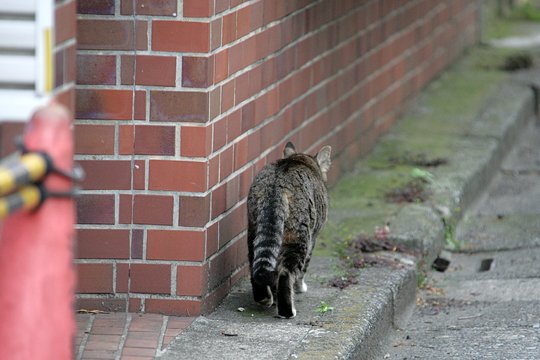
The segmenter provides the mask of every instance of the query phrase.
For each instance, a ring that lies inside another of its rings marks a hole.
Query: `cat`
[[[296,316],[296,310],[294,306],[293,289],[299,293],[307,291],[307,286],[303,279],[310,261],[316,238],[326,221],[328,208],[327,181],[327,173],[331,164],[331,146],[325,146],[314,156],[296,152],[294,145],[289,141],[284,148],[283,158],[274,163],[266,165],[255,178],[250,188],[247,202],[248,214],[248,248],[252,287],[254,300],[261,305],[268,307],[274,304],[273,292],[277,295],[277,318],[292,318]]]

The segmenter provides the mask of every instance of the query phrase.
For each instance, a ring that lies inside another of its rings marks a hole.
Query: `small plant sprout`
[[[333,311],[334,309],[333,307],[329,306],[329,304],[324,301],[321,301],[320,305],[317,308],[317,312],[322,315],[326,314],[329,311]]]
[[[411,172],[411,176],[416,179],[419,179],[423,181],[428,183],[432,183],[434,180],[434,175],[428,171],[417,168],[413,168]]]

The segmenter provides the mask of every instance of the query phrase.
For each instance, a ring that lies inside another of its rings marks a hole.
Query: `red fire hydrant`
[[[73,199],[68,197],[52,197],[45,200],[37,210],[18,212],[8,217],[0,227],[0,359],[35,359],[68,360],[73,359],[73,341],[75,329],[73,306],[75,278],[72,263],[72,253],[75,217]],[[73,140],[70,115],[61,105],[53,104],[36,112],[25,129],[24,144],[28,151],[44,152],[49,155],[55,167],[59,169],[71,170],[73,166]],[[60,192],[70,192],[72,185],[70,180],[53,172],[46,176],[43,185],[45,189]]]

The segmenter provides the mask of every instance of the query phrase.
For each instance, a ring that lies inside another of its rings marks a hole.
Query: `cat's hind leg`
[[[277,293],[277,317],[282,318],[292,318],[296,316],[296,310],[294,306],[293,290],[294,278],[293,274],[286,268],[280,269],[278,274]]]
[[[277,307],[278,312],[277,316],[283,318],[291,318],[296,316],[296,310],[294,304],[294,293],[295,285],[298,280],[303,284],[303,279],[299,279],[303,274],[302,269],[303,259],[305,258],[306,248],[302,242],[290,242],[283,245],[278,266],[277,295]]]
[[[295,282],[294,287],[296,293],[303,293],[307,292],[308,288],[307,284],[305,282],[304,278],[311,259],[313,249],[313,245],[310,252],[308,253],[303,266],[302,265],[302,270],[299,274]]]
[[[296,293],[303,293],[307,292],[308,288],[307,284],[305,283],[304,278],[305,273],[303,271],[301,274],[296,280],[294,284],[294,289]]]
[[[252,287],[254,300],[259,304],[263,306],[268,307],[272,306],[274,301],[273,297],[272,292],[269,286],[257,284],[256,282],[252,280]]]

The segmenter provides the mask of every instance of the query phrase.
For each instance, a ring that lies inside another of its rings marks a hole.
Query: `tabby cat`
[[[250,189],[247,205],[248,209],[248,245],[252,287],[254,300],[260,304],[269,307],[274,303],[273,292],[277,298],[277,316],[281,318],[293,318],[296,314],[293,296],[293,289],[300,293],[307,291],[307,286],[303,280],[308,266],[317,235],[326,221],[328,202],[326,183],[326,176],[331,163],[331,146],[325,146],[314,156],[296,152],[294,145],[288,142],[284,150],[284,158],[274,163],[266,165],[256,177]]]

